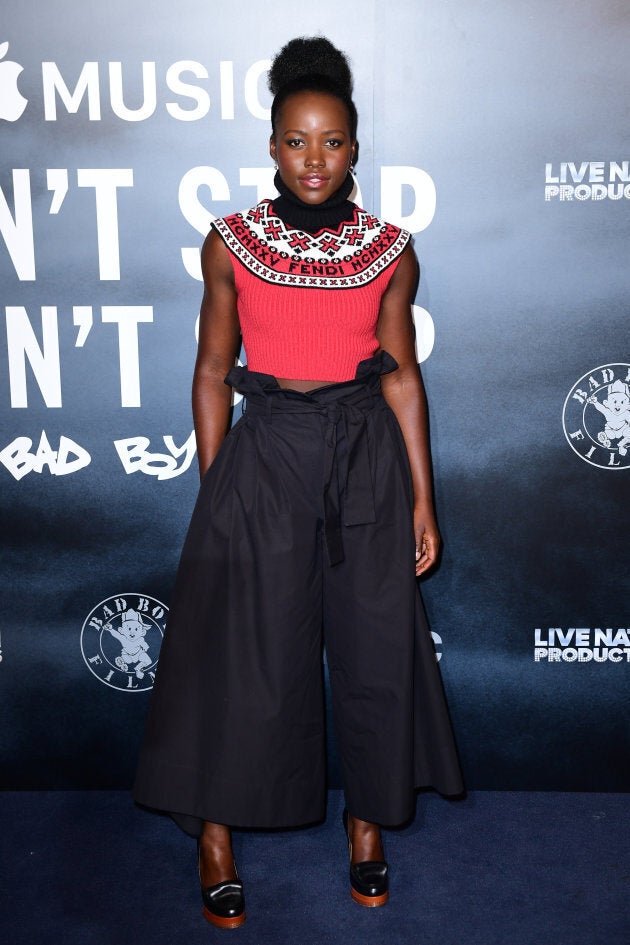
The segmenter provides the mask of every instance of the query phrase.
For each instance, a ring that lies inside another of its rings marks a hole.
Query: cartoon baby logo
[[[21,95],[18,86],[18,77],[24,69],[19,63],[4,59],[8,51],[9,43],[4,41],[0,46],[0,62],[0,118],[14,123],[20,118],[29,101]]]
[[[129,691],[143,691],[152,687],[168,610],[161,602],[149,596],[137,594],[123,594],[103,601],[92,610],[84,622],[81,634],[81,646],[84,659],[89,669],[100,681],[113,688]]]
[[[598,433],[598,440],[607,450],[613,445],[613,441],[618,440],[617,449],[620,456],[626,456],[628,443],[630,445],[630,387],[619,379],[607,386],[607,396],[600,404],[595,393],[588,398],[588,403],[593,405],[606,419],[604,430]]]
[[[134,609],[131,608],[121,615],[121,630],[117,630],[109,621],[103,628],[121,643],[121,654],[115,658],[115,665],[127,674],[130,665],[135,667],[135,674],[138,679],[144,679],[144,669],[151,665],[152,660],[147,652],[149,648],[145,638],[147,630],[151,628],[151,624],[145,623],[140,616]]]
[[[573,450],[583,459],[592,465],[607,469],[622,469],[630,467],[630,365],[622,363],[600,366],[582,377],[570,391],[565,401],[563,413],[563,425],[566,438]]]

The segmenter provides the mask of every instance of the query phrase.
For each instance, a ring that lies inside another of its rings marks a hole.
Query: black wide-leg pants
[[[447,795],[461,792],[462,783],[439,674],[416,583],[410,470],[400,428],[380,392],[380,375],[396,368],[396,362],[383,351],[358,366],[356,379],[303,393],[281,388],[274,377],[235,367],[225,380],[246,396],[246,408],[203,479],[181,558],[168,626],[163,643],[134,792],[137,802],[171,812],[185,830],[198,834],[203,819],[243,827],[293,827],[322,819],[325,808],[325,749],[322,646],[326,648],[340,767],[349,810],[357,817],[385,825],[399,824],[413,815],[414,787],[431,785]]]

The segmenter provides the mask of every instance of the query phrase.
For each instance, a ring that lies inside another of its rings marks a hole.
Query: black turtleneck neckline
[[[288,188],[277,171],[274,180],[274,184],[280,195],[272,201],[273,211],[285,224],[312,234],[326,228],[335,229],[342,223],[348,221],[353,217],[355,206],[348,198],[354,187],[354,180],[349,171],[345,180],[336,192],[320,204],[312,205],[303,201]]]

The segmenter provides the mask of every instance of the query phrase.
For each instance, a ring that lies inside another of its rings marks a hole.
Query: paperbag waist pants
[[[190,833],[198,833],[202,819],[238,826],[277,827],[313,823],[323,817],[325,800],[325,749],[322,647],[325,643],[341,774],[350,812],[362,819],[392,826],[412,816],[414,786],[433,785],[444,793],[459,793],[462,785],[440,678],[416,583],[410,470],[401,431],[380,390],[380,375],[396,368],[396,361],[382,351],[358,366],[356,379],[304,393],[280,388],[274,377],[235,367],[225,380],[246,396],[244,415],[231,430],[203,480],[181,558],[169,622],[162,649],[134,793],[139,803],[169,811]]]

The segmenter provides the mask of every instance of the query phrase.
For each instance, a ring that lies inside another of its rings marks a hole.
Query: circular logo
[[[601,366],[584,375],[568,393],[563,410],[563,427],[568,443],[578,456],[593,466],[614,470],[628,468],[630,464],[630,364],[616,363]]]
[[[152,688],[168,612],[168,608],[155,598],[135,593],[125,593],[102,601],[87,616],[81,631],[81,650],[87,667],[102,682],[111,687],[128,692],[144,691]]]

